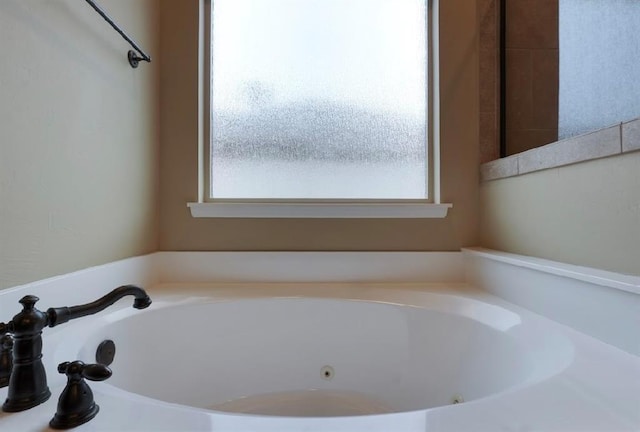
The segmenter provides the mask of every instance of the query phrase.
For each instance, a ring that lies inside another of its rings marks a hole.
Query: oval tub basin
[[[570,350],[566,343],[522,323],[519,315],[509,310],[479,301],[450,295],[429,294],[420,305],[404,305],[369,301],[311,298],[265,298],[222,301],[199,299],[178,303],[156,301],[149,310],[107,315],[83,343],[79,358],[92,359],[101,340],[110,339],[116,343],[116,356],[112,365],[113,375],[107,385],[154,399],[198,408],[235,413],[304,417],[365,415],[420,410],[497,395],[543,379],[560,371],[567,363]]]

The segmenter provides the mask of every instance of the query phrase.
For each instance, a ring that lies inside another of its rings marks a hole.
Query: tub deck
[[[557,373],[538,382],[465,403],[415,411],[373,415],[317,418],[264,416],[221,413],[164,402],[120,390],[107,383],[92,383],[95,399],[102,409],[97,417],[77,431],[258,431],[408,431],[495,431],[504,430],[569,431],[636,431],[640,429],[640,358],[509,303],[497,297],[464,284],[419,284],[358,286],[337,284],[300,286],[253,285],[213,286],[205,284],[188,286],[157,285],[148,291],[156,304],[186,302],[209,297],[218,300],[284,297],[340,298],[372,300],[400,304],[411,304],[424,293],[453,295],[506,309],[524,322],[533,325],[539,324],[568,339],[574,349],[571,363]],[[70,335],[91,331],[93,325],[79,322],[45,330],[45,361],[53,397],[45,403],[24,413],[0,413],[0,431],[43,431],[55,412],[57,399],[64,385],[63,378],[54,372],[58,361],[69,360],[70,351],[59,347],[66,346],[73,350],[73,344],[65,345]],[[121,302],[108,312],[113,316],[129,313],[130,304]],[[7,389],[0,389],[0,399],[5,400]]]

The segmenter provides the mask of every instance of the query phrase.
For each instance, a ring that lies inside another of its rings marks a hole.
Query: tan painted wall
[[[135,71],[126,62],[127,44],[87,3],[75,0],[1,0],[0,5],[0,196],[0,289],[155,250],[157,246],[157,85],[158,63],[143,64]],[[99,4],[151,55],[157,54],[158,17],[156,0],[100,0]]]
[[[640,151],[616,156],[484,183],[481,187],[481,246],[495,249],[629,274],[640,275],[640,169]]]
[[[197,64],[198,0],[179,1],[161,0],[161,44],[163,55],[161,66],[161,196],[160,249],[165,250],[456,250],[463,246],[477,244],[478,194],[478,55],[476,3],[468,0],[447,0],[441,2],[442,31],[441,40],[442,124],[442,198],[444,202],[454,202],[454,208],[445,220],[378,220],[246,219],[194,219],[190,215],[185,203],[197,200]]]

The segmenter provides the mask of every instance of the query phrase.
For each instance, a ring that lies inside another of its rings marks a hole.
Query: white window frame
[[[198,200],[187,204],[193,217],[202,218],[444,218],[453,204],[441,202],[440,189],[440,111],[439,70],[439,0],[427,0],[427,30],[430,31],[428,65],[428,85],[429,93],[427,114],[428,134],[427,145],[429,199],[354,199],[323,200],[313,199],[211,199],[209,190],[210,152],[210,111],[211,107],[210,92],[211,37],[210,33],[211,13],[211,0],[200,0],[199,27],[198,104]]]

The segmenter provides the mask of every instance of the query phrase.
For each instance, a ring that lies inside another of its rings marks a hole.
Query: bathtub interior
[[[358,415],[419,410],[451,404],[460,400],[471,401],[518,387],[558,371],[566,359],[567,347],[552,337],[542,337],[538,332],[516,322],[506,328],[496,328],[463,315],[446,311],[375,302],[304,298],[274,298],[219,302],[208,301],[164,307],[156,305],[145,311],[102,317],[82,343],[78,358],[94,362],[96,347],[105,339],[114,340],[117,350],[108,385],[157,400],[218,411],[291,416],[325,416]],[[535,343],[555,346],[536,347]]]

